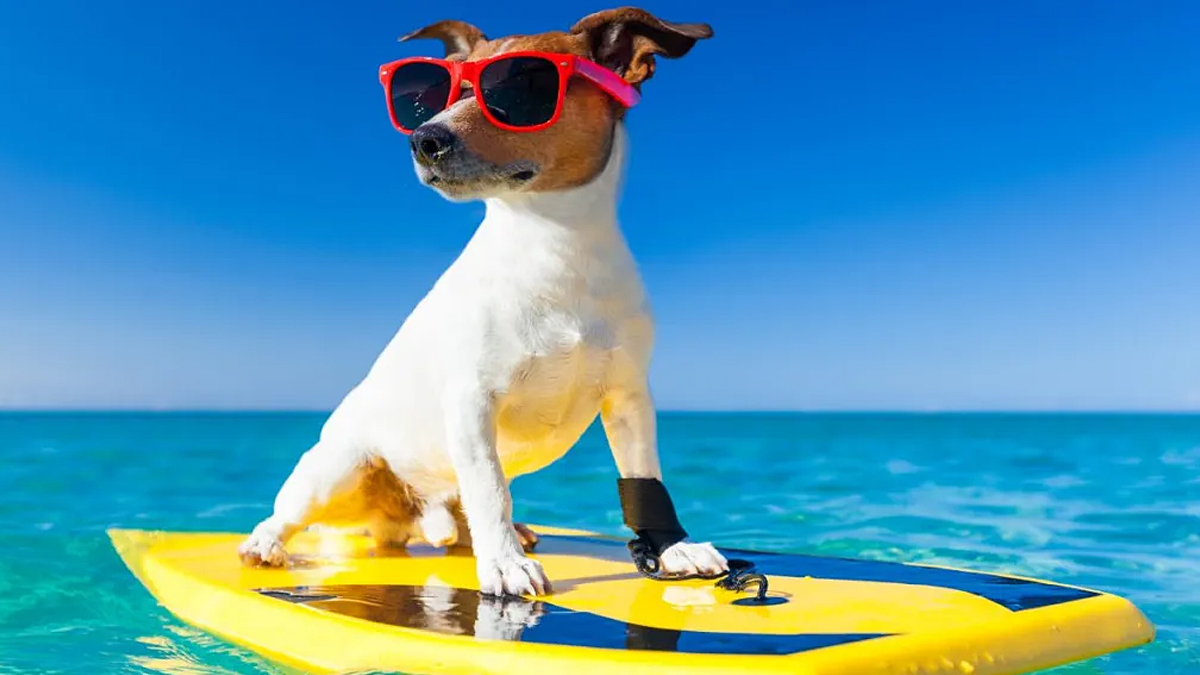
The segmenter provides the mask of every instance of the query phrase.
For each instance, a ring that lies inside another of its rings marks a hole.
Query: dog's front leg
[[[458,479],[460,501],[465,514],[473,551],[476,559],[480,590],[492,596],[550,593],[550,583],[539,563],[525,555],[512,521],[512,501],[496,447],[495,405],[493,397],[482,391],[467,387],[465,392],[460,389],[446,400],[447,449]]]
[[[275,498],[273,514],[258,524],[237,551],[245,563],[253,565],[282,566],[286,561],[285,544],[293,535],[312,523],[314,514],[331,501],[353,488],[357,483],[358,470],[363,466],[364,458],[328,441],[321,441],[302,455]]]
[[[620,477],[620,492],[626,525],[651,544],[659,556],[662,569],[670,574],[694,574],[715,575],[728,569],[727,561],[711,544],[688,542],[686,533],[678,523],[673,506],[663,483],[656,441],[656,421],[654,403],[643,378],[609,390],[602,405],[601,418]]]

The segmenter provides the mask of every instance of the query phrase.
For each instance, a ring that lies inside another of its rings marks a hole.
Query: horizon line
[[[774,408],[752,409],[686,408],[659,408],[656,413],[671,415],[1066,415],[1126,415],[1131,416],[1200,415],[1200,408],[937,408]],[[0,406],[0,415],[33,414],[107,414],[218,415],[259,414],[330,415],[333,409],[278,407],[194,407],[65,407],[51,406],[15,407]]]

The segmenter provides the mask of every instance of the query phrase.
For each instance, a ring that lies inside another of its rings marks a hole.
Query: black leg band
[[[617,481],[625,525],[635,532],[639,538],[647,542],[651,547],[656,555],[661,555],[667,548],[685,539],[687,534],[678,520],[673,504],[665,487],[659,479],[647,478],[622,478]]]

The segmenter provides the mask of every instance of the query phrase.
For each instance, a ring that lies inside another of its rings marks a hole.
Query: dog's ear
[[[582,33],[586,35],[593,60],[619,74],[628,82],[636,86],[653,76],[655,68],[655,54],[669,58],[683,57],[698,40],[712,37],[713,31],[707,23],[673,23],[659,19],[649,12],[634,7],[624,7],[595,13],[578,21],[571,29],[571,33]]]
[[[444,44],[446,56],[466,56],[471,52],[477,43],[488,39],[481,30],[474,26],[465,22],[454,20],[443,20],[412,32],[400,37],[398,41],[403,42],[414,39],[438,39]]]

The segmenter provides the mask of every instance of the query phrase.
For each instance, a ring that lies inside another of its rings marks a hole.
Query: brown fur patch
[[[412,32],[399,38],[401,42],[416,39],[430,38],[442,41],[447,56],[456,55],[464,55],[470,52],[477,42],[488,39],[476,26],[460,21],[452,20],[443,20]]]
[[[579,78],[573,78],[569,83],[561,117],[555,125],[537,132],[510,132],[499,129],[488,122],[476,103],[454,119],[453,130],[465,143],[468,148],[486,161],[502,166],[519,161],[533,161],[539,166],[539,174],[525,188],[531,191],[551,191],[582,185],[602,172],[608,156],[616,108],[611,98],[597,87]],[[552,32],[533,36],[514,36],[477,43],[466,59],[476,60],[502,53],[533,50],[588,56],[588,42],[582,34]]]
[[[422,511],[422,503],[413,488],[398,477],[382,459],[376,459],[359,469],[352,484],[347,485],[330,498],[313,517],[311,521],[335,525],[357,525],[371,523],[394,523],[405,527],[419,517]]]
[[[653,76],[656,67],[655,54],[669,58],[679,58],[685,55],[698,40],[712,37],[712,28],[706,23],[677,23],[665,21],[642,9],[629,6],[595,13],[580,20],[570,30],[587,36],[590,52],[596,61],[622,75],[626,81],[636,86]]]
[[[377,514],[393,522],[402,522],[413,521],[422,514],[422,503],[412,487],[400,479],[384,460],[377,459],[365,469],[358,488],[365,502],[370,505]]]

